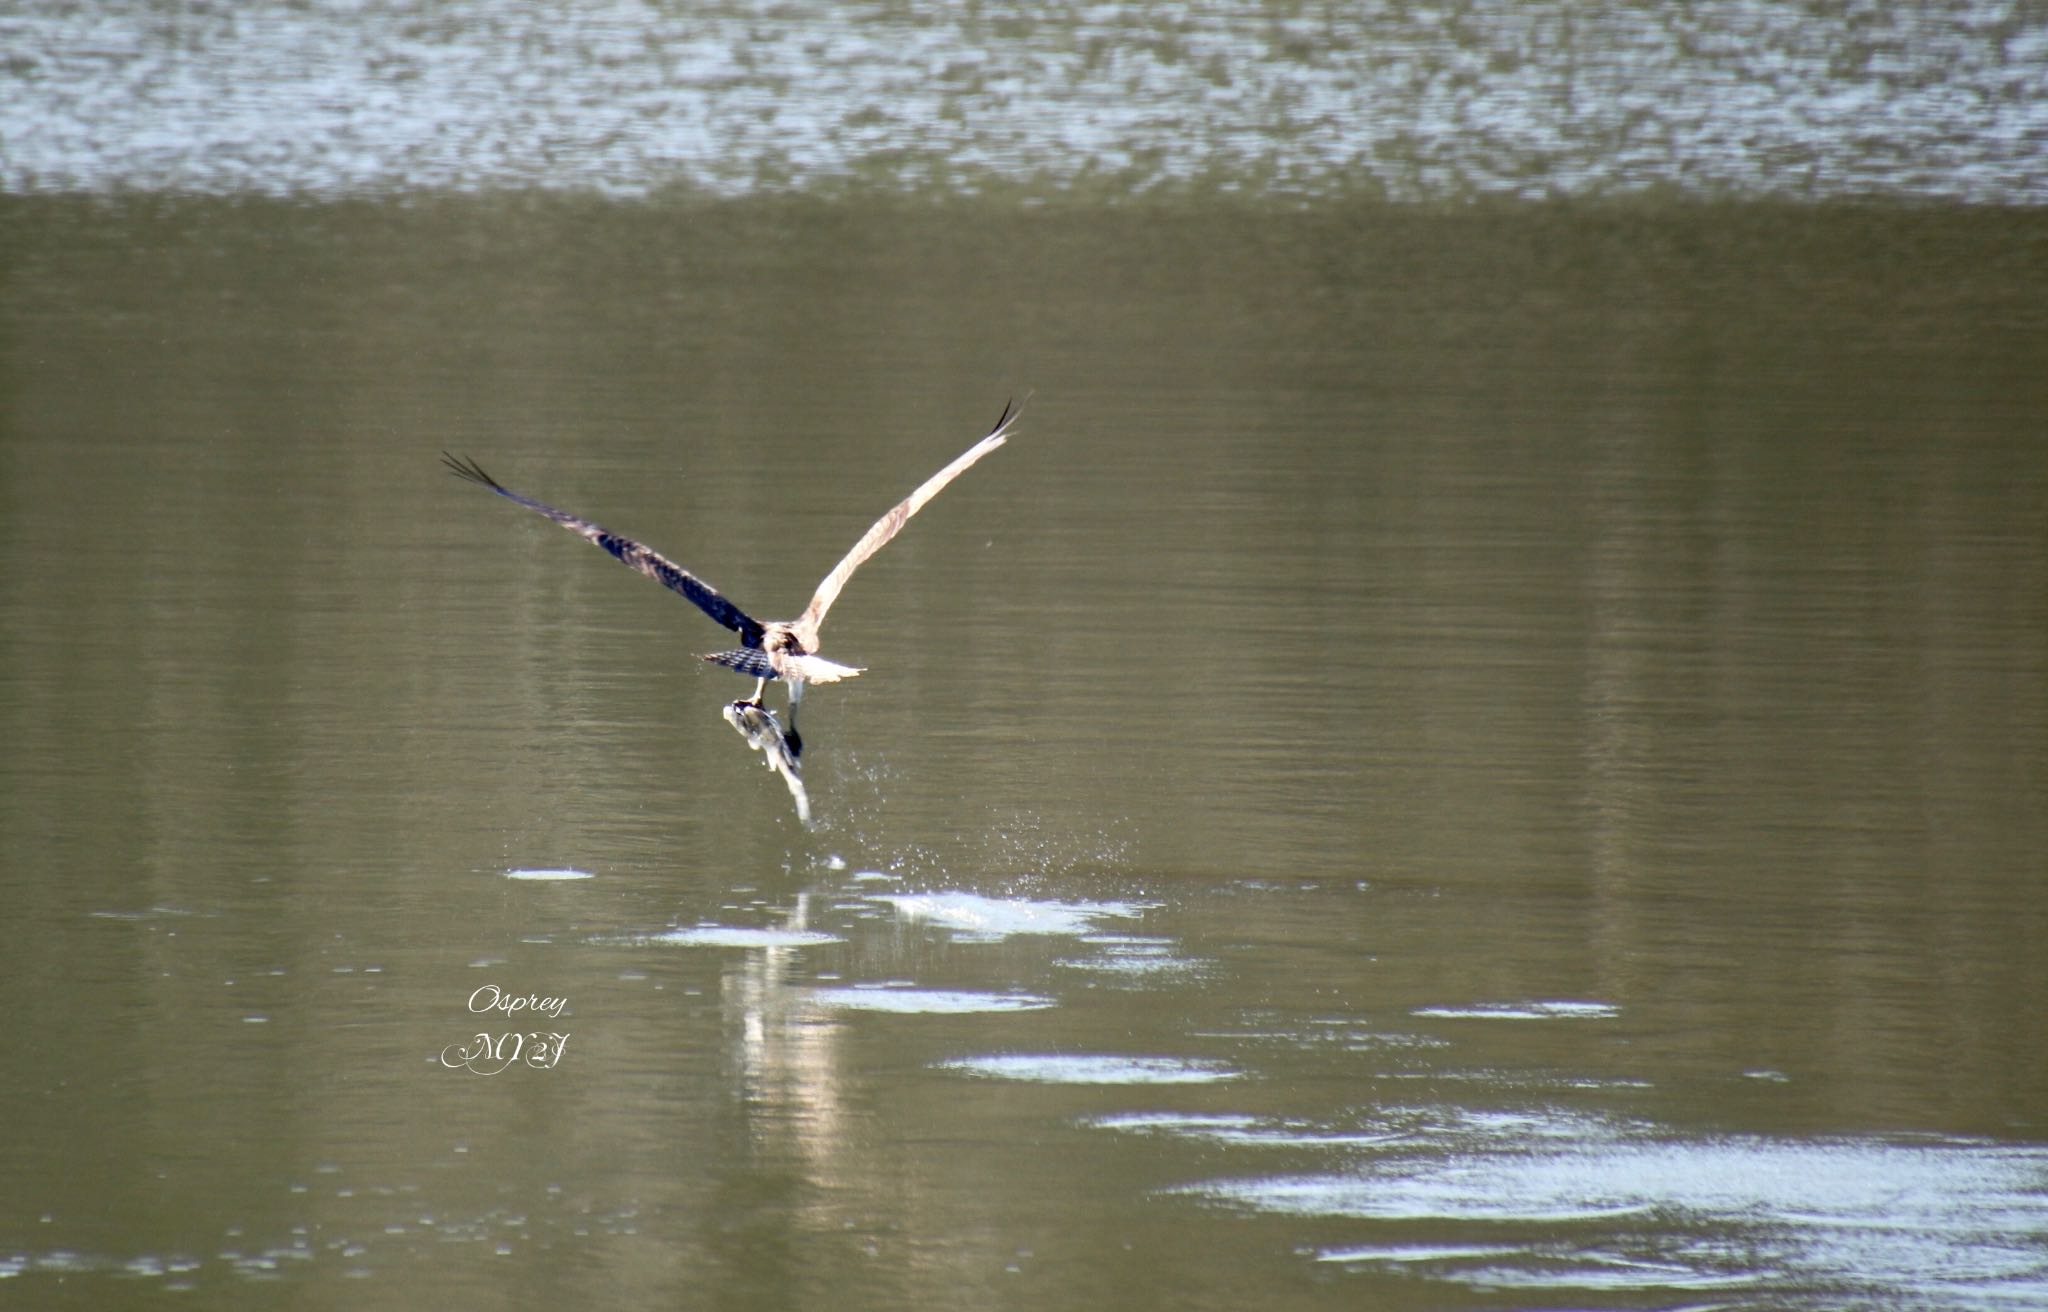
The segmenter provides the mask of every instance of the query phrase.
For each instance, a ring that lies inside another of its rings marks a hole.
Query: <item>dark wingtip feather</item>
[[[989,431],[991,435],[1002,432],[1015,422],[1024,407],[1035,393],[1028,389],[1022,398],[1011,397],[1007,400],[1003,411],[998,420]]]
[[[473,460],[459,459],[444,451],[442,455],[442,462],[451,473],[466,480],[502,493],[506,490]]]

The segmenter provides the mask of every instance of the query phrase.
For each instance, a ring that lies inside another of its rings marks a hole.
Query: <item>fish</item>
[[[746,741],[749,748],[762,752],[766,766],[781,777],[790,791],[800,823],[809,828],[811,820],[807,792],[801,777],[800,757],[775,714],[757,700],[741,699],[722,706],[722,716]]]

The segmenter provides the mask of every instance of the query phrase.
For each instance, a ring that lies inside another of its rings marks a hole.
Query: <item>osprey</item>
[[[823,618],[855,570],[898,533],[911,516],[962,472],[1005,442],[1021,411],[1008,403],[991,431],[876,521],[820,583],[803,612],[795,620],[763,622],[752,617],[709,584],[644,545],[576,516],[504,487],[473,461],[443,453],[443,462],[451,472],[541,514],[599,546],[624,563],[677,592],[739,636],[740,648],[703,655],[703,659],[758,679],[751,699],[733,705],[759,708],[767,680],[780,679],[788,684],[789,725],[784,733],[792,759],[801,752],[801,740],[796,732],[796,709],[806,683],[832,683],[861,674],[863,669],[832,662],[816,654]]]

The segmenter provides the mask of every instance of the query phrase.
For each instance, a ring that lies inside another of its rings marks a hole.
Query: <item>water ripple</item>
[[[1043,1054],[1004,1054],[954,1059],[938,1063],[938,1068],[984,1077],[1052,1084],[1202,1084],[1238,1079],[1242,1073],[1221,1061],[1173,1057],[1051,1053]]]
[[[1429,1263],[1436,1276],[1480,1287],[1567,1290],[1702,1289],[1765,1283],[1780,1275],[1805,1285],[1854,1290],[1885,1303],[1929,1301],[1952,1307],[2018,1306],[2048,1280],[2048,1262],[2038,1240],[2048,1222],[2048,1149],[1960,1140],[1854,1139],[1790,1141],[1751,1136],[1687,1138],[1594,1117],[1562,1114],[1547,1128],[1522,1117],[1443,1125],[1360,1165],[1330,1172],[1221,1179],[1184,1187],[1179,1193],[1267,1212],[1409,1226],[1418,1221],[1480,1228],[1474,1237],[1500,1242],[1438,1246],[1367,1242],[1322,1248],[1318,1259],[1341,1264]],[[1522,1238],[1525,1227],[1569,1225],[1582,1236],[1570,1243]]]
[[[1651,191],[1748,198],[1900,197],[2020,204],[2048,199],[2048,99],[2036,94],[2048,69],[2048,24],[1988,0],[1823,9],[1789,0],[1694,6],[1593,6],[1489,0],[1455,6],[1300,6],[1212,0],[1171,7],[1082,6],[1051,12],[1013,0],[963,7],[703,4],[669,16],[630,0],[560,6],[416,0],[260,8],[25,0],[0,17],[0,191],[110,191],[142,189],[296,195],[542,187],[640,196],[675,187],[720,195],[856,186],[921,192],[1019,184],[1132,196],[1172,185],[1291,197],[1350,192],[1407,201]]]

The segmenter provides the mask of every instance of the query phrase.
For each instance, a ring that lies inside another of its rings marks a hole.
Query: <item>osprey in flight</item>
[[[593,523],[506,488],[471,460],[459,460],[444,452],[443,461],[451,472],[539,513],[605,549],[616,558],[690,600],[714,620],[737,633],[741,647],[706,655],[702,658],[758,679],[749,705],[758,707],[767,680],[784,679],[789,689],[789,725],[785,735],[792,758],[802,750],[795,726],[797,706],[806,683],[832,683],[863,672],[815,655],[824,616],[856,569],[899,532],[907,520],[951,481],[985,455],[1004,444],[1021,411],[1010,404],[989,433],[876,521],[818,586],[805,610],[794,620],[765,622],[755,619],[701,579],[647,547]]]

